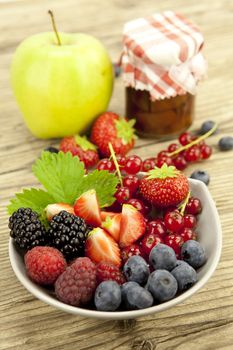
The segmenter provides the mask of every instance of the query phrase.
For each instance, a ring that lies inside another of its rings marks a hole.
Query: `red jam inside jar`
[[[188,93],[165,99],[152,101],[149,92],[144,90],[137,90],[128,86],[126,89],[126,115],[128,119],[136,119],[135,127],[139,136],[150,138],[154,137],[159,138],[163,137],[166,138],[170,138],[181,133],[191,125],[194,117],[194,106],[195,96]]]

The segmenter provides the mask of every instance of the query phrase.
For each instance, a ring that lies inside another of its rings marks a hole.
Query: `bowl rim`
[[[220,220],[215,203],[206,185],[199,180],[189,179],[189,182],[198,185],[204,191],[207,198],[214,213],[214,217],[216,226],[217,238],[217,242],[215,254],[211,265],[206,273],[189,289],[173,299],[157,305],[155,305],[149,308],[139,310],[119,311],[107,312],[87,309],[69,305],[62,302],[54,298],[38,288],[38,286],[22,273],[14,258],[15,250],[12,237],[9,240],[9,256],[12,268],[16,276],[23,286],[34,296],[44,302],[54,307],[66,312],[84,317],[87,317],[99,319],[110,319],[114,320],[131,319],[144,316],[158,312],[164,311],[169,308],[176,305],[190,297],[200,289],[209,279],[213,274],[217,266],[220,259],[222,247],[222,232]]]

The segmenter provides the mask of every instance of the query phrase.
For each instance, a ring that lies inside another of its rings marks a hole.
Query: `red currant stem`
[[[186,197],[184,201],[180,206],[178,209],[180,210],[180,213],[183,217],[185,209],[185,208],[189,200],[191,193],[189,190],[187,197],[186,195]]]
[[[61,42],[57,29],[54,16],[52,11],[50,9],[48,12],[49,16],[50,14],[51,19],[54,32],[56,36],[58,46],[61,46]]]
[[[201,141],[209,137],[217,128],[217,123],[215,123],[215,125],[206,133],[190,143],[181,147],[174,151],[168,154],[169,157],[172,157],[177,154],[189,148],[194,145],[199,143]]]
[[[119,181],[122,188],[123,184],[123,183],[121,174],[118,162],[117,161],[115,153],[111,143],[109,142],[108,144],[111,156],[113,161],[116,168],[116,172],[119,179]]]

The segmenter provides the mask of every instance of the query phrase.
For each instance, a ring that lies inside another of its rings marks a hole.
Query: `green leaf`
[[[179,175],[180,171],[178,170],[173,166],[169,166],[165,163],[164,163],[161,168],[156,167],[148,172],[146,176],[146,180],[147,178],[148,180],[157,178],[160,179],[164,179],[169,178],[176,177]]]
[[[56,154],[44,151],[41,156],[32,167],[33,172],[37,178],[45,188],[53,197],[55,203],[62,202],[67,203],[72,205],[77,197],[77,193],[80,193],[79,187],[82,182],[84,174],[84,164],[80,161],[78,157],[74,156],[69,152],[66,153],[60,152]]]
[[[122,139],[123,144],[127,144],[131,142],[132,140],[136,138],[135,134],[135,130],[133,127],[135,123],[135,120],[133,119],[129,121],[128,122],[125,118],[121,117],[119,120],[115,120],[115,124],[117,131],[117,137]]]
[[[86,136],[81,136],[77,134],[74,136],[76,144],[80,146],[84,151],[91,150],[96,150],[97,148],[94,144],[89,141],[88,140]]]
[[[116,191],[116,187],[118,183],[118,179],[117,178],[114,174],[110,174],[108,171],[104,170],[98,171],[100,170],[96,170],[84,177],[82,182],[79,187],[77,197],[78,197],[83,193],[91,189],[95,189],[100,206],[101,207],[105,207],[111,205],[115,200],[114,194]]]
[[[22,207],[25,208],[30,208],[34,211],[43,216],[43,212],[45,207],[49,204],[54,203],[54,198],[47,192],[41,189],[37,189],[31,188],[33,189],[27,189],[23,190],[23,192],[15,194],[15,198],[11,199],[9,204],[7,208],[10,215],[15,211]]]

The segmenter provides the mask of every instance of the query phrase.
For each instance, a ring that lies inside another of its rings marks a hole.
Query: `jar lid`
[[[204,42],[203,36],[197,26],[187,19],[179,14],[169,11],[160,14],[154,14],[150,17],[137,19],[126,23],[124,27],[123,38],[123,51],[121,61],[123,72],[123,79],[126,85],[134,88],[138,90],[145,90],[149,91],[152,100],[173,97],[187,93],[196,94],[197,84],[199,80],[203,79],[206,74],[207,66],[206,61],[201,52]]]

